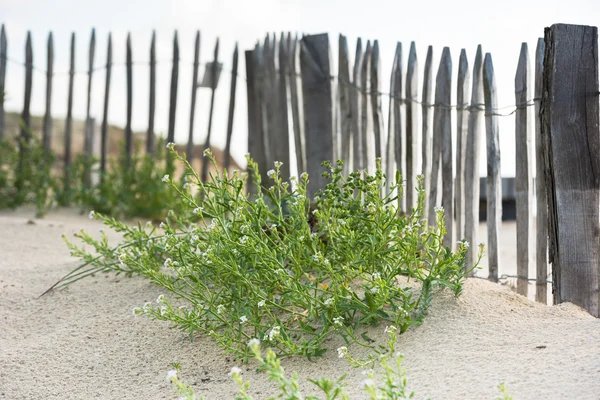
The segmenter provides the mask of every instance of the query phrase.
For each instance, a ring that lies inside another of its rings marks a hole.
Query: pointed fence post
[[[455,183],[456,191],[455,195],[456,201],[456,237],[459,241],[465,238],[465,167],[467,152],[466,144],[467,140],[468,124],[468,107],[470,79],[466,50],[462,48],[459,61],[457,85],[457,134],[456,157],[456,169]],[[471,251],[476,251],[474,246]]]
[[[167,142],[171,143],[175,143],[175,125],[176,119],[177,99],[178,87],[179,65],[179,48],[177,31],[175,31],[173,41],[173,50],[170,92],[169,114],[167,138]]]
[[[51,107],[53,75],[54,57],[53,36],[51,31],[48,36],[47,45],[47,60],[46,83],[46,103],[43,127],[43,148],[47,155],[49,155],[51,151],[52,133],[52,112]]]
[[[390,81],[390,92],[388,130],[387,153],[386,175],[390,182],[395,181],[395,170],[399,171],[402,177],[404,173],[402,151],[402,119],[401,115],[402,95],[402,44],[398,41],[396,48]],[[401,209],[405,209],[404,195],[400,202]]]
[[[352,170],[355,171],[363,168],[363,161],[362,157],[363,153],[362,148],[362,99],[361,86],[362,78],[361,74],[362,70],[362,59],[363,57],[362,42],[361,38],[358,38],[355,54],[352,81],[352,89],[350,93],[353,118],[352,134],[353,148]]]
[[[92,160],[94,137],[94,122],[90,115],[91,101],[91,96],[93,77],[95,50],[95,29],[92,29],[88,58],[88,76],[87,99],[86,115],[84,139],[84,147],[83,152],[86,163],[85,171],[83,179],[85,187],[87,188],[91,187],[91,165],[87,164]]]
[[[417,151],[419,142],[418,137],[418,112],[417,108],[418,94],[418,63],[415,42],[411,42],[411,46],[409,52],[406,82],[406,164],[406,209],[408,213],[412,213],[412,208],[415,206],[417,197],[415,192],[416,188],[417,162]]]
[[[370,41],[367,41],[365,51],[362,58],[361,75],[361,157],[362,163],[360,168],[369,171],[373,164],[373,157],[370,155],[373,149],[371,144],[372,132],[372,118],[370,110],[370,91],[369,87],[370,67],[371,66],[370,59],[372,54],[372,50]]]
[[[101,130],[100,171],[100,178],[103,182],[106,172],[108,137],[108,110],[110,94],[110,86],[112,67],[112,35],[109,33],[108,39],[106,65],[105,86],[103,112],[103,118]]]
[[[31,38],[31,32],[28,30],[25,51],[25,83],[24,104],[20,119],[19,156],[18,171],[15,184],[17,189],[17,193],[21,195],[21,189],[24,183],[25,163],[27,163],[26,157],[31,137],[31,120],[30,109],[33,74],[33,58]]]
[[[132,154],[133,139],[131,122],[132,120],[133,98],[133,67],[131,41],[131,36],[128,32],[126,44],[126,65],[127,87],[127,112],[126,119],[127,117],[125,132],[125,148],[127,159],[127,163],[129,164]]]
[[[429,45],[426,57],[425,63],[423,81],[422,106],[422,160],[421,173],[424,177],[423,184],[426,191],[426,195],[430,197],[430,186],[432,166],[432,97],[433,89],[432,78],[433,67],[432,69],[433,57],[433,47]],[[428,219],[428,213],[429,205],[425,204],[424,216]]]
[[[338,74],[338,87],[340,111],[339,112],[341,121],[340,124],[341,130],[340,134],[341,148],[341,158],[344,162],[343,169],[343,174],[346,175],[352,171],[351,153],[353,136],[352,135],[353,115],[351,105],[351,89],[348,45],[346,37],[340,34],[338,47],[339,51]]]
[[[211,97],[209,113],[209,117],[207,133],[203,150],[203,153],[210,148],[210,144],[213,120],[214,105],[216,89],[217,85],[217,77],[219,66],[218,58],[219,50],[219,39],[217,38],[214,50],[214,55],[212,67],[211,72]],[[202,163],[201,178],[202,182],[206,182],[208,178],[208,174],[209,160],[202,155]]]
[[[195,117],[196,101],[198,78],[198,74],[200,50],[200,33],[198,30],[195,37],[193,70],[192,83],[191,103],[190,108],[189,129],[186,156],[189,163],[193,166],[194,152],[194,137],[193,139]]]
[[[73,32],[71,36],[70,55],[69,85],[68,94],[68,104],[66,122],[64,144],[64,179],[63,190],[64,192],[63,205],[68,205],[70,201],[70,175],[71,153],[72,122],[73,91],[75,70],[75,33]]]
[[[238,66],[238,46],[236,42],[233,58],[232,65],[232,76],[230,90],[230,97],[228,118],[226,142],[224,159],[224,167],[229,173],[231,158],[230,152],[235,108],[236,101],[236,97]]]
[[[560,24],[545,29],[545,49],[541,115],[542,140],[548,199],[549,229],[549,257],[552,267],[554,303],[571,302],[585,309],[593,316],[600,317],[599,264],[600,217],[600,140],[599,121],[598,32],[596,27]]]
[[[487,160],[487,222],[488,242],[487,249],[488,255],[489,275],[488,279],[494,282],[498,282],[499,253],[498,239],[499,237],[499,229],[501,224],[502,204],[502,191],[500,171],[500,156],[499,133],[497,109],[498,109],[495,77],[491,53],[486,53],[483,70],[485,109]]]
[[[155,131],[154,127],[155,121],[156,91],[156,32],[153,30],[150,51],[150,71],[149,94],[149,113],[148,128],[146,138],[146,154],[155,155]]]
[[[279,71],[273,75],[275,85],[277,104],[277,127],[276,136],[272,138],[275,145],[275,161],[279,161],[283,163],[281,167],[281,176],[283,180],[288,180],[290,176],[290,162],[289,139],[289,128],[288,105],[287,96],[288,92],[286,79],[288,67],[288,52],[287,43],[282,33],[280,39],[277,49]]]
[[[374,152],[375,158],[380,158],[382,162],[382,166],[385,172],[385,163],[388,161],[383,158],[382,148],[385,148],[383,132],[383,121],[381,101],[381,90],[380,79],[379,77],[381,73],[380,69],[380,57],[378,40],[375,40],[373,44],[371,59],[370,72],[371,110],[373,118],[374,148]]]
[[[4,139],[5,135],[5,112],[4,108],[5,94],[5,83],[6,79],[7,59],[7,39],[4,24],[1,25],[0,32],[0,141]]]
[[[303,121],[302,94],[301,90],[298,90],[299,72],[298,73],[299,53],[300,48],[298,45],[299,42],[296,36],[293,40],[290,33],[288,36],[289,62],[289,70],[290,94],[295,146],[297,169],[299,174],[306,171],[305,142],[304,126]]]

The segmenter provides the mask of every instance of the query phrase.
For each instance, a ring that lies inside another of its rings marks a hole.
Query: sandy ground
[[[223,356],[210,340],[202,337],[192,343],[167,324],[133,316],[132,308],[154,300],[162,292],[139,278],[100,276],[82,281],[67,289],[38,298],[43,291],[78,264],[71,258],[60,236],[63,232],[69,235],[83,228],[94,234],[101,225],[69,210],[55,212],[43,219],[28,224],[32,211],[21,210],[0,215],[0,399],[169,399],[176,398],[165,378],[171,362],[179,362],[182,368],[181,377],[208,399],[232,399],[235,388],[227,374],[236,361]],[[468,279],[463,297],[456,299],[444,293],[436,298],[422,326],[411,329],[400,337],[399,349],[404,353],[409,385],[419,399],[494,399],[498,397],[497,384],[504,382],[515,399],[600,399],[600,321],[570,303],[552,307],[538,304],[516,294],[507,287],[478,279]],[[363,378],[359,370],[350,369],[345,360],[338,359],[334,349],[342,344],[333,339],[330,344],[332,351],[315,362],[295,358],[283,361],[287,371],[297,371],[303,386],[308,388],[307,377],[348,375],[347,383],[354,399],[365,398],[358,384]],[[505,246],[501,273],[514,273],[514,224],[504,224],[501,241]],[[258,399],[272,392],[272,386],[250,365],[244,367],[244,377],[251,380],[251,394]],[[371,329],[371,337],[383,341],[383,327]],[[365,354],[358,348],[350,348],[357,355]]]

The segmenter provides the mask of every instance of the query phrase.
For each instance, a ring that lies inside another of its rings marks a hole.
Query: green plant
[[[246,344],[251,338],[259,338],[282,355],[321,356],[327,349],[324,344],[330,335],[341,335],[346,342],[372,347],[365,328],[380,323],[393,324],[403,331],[413,324],[420,323],[435,291],[446,287],[459,296],[467,272],[464,267],[468,243],[460,241],[456,253],[441,244],[444,235],[443,210],[437,210],[437,226],[425,226],[422,221],[425,194],[420,183],[417,207],[406,217],[399,208],[400,196],[381,195],[386,180],[379,166],[374,176],[354,172],[347,179],[341,175],[341,161],[336,167],[323,163],[329,184],[311,200],[305,193],[309,177],[305,174],[289,183],[280,179],[280,162],[267,174],[274,184],[253,198],[244,193],[247,175],[238,172],[213,175],[205,184],[181,156],[173,151],[173,156],[186,164],[187,185],[181,185],[167,176],[163,177],[182,206],[179,212],[171,210],[159,229],[141,226],[133,227],[95,212],[89,214],[124,235],[124,241],[116,247],[110,246],[105,235],[98,241],[83,231],[75,236],[94,249],[94,253],[67,241],[73,255],[85,262],[56,284],[60,288],[99,271],[142,275],[171,293],[170,297],[160,296],[156,307],[148,304],[134,311],[154,319],[169,321],[193,337],[196,332],[207,334],[225,351],[246,359],[251,355]],[[262,187],[256,164],[248,157],[249,168],[255,171],[255,186]],[[398,175],[390,193],[401,192]],[[216,164],[209,151],[206,155]]]

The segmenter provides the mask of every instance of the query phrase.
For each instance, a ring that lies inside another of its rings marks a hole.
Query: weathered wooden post
[[[25,53],[25,88],[23,109],[20,118],[21,127],[19,141],[19,158],[17,178],[15,184],[20,194],[23,183],[25,163],[27,163],[25,157],[28,152],[28,149],[31,137],[31,121],[30,108],[32,87],[33,75],[33,57],[31,37],[31,33],[29,30],[27,34]]]
[[[70,175],[71,153],[72,120],[73,92],[75,69],[75,33],[73,32],[71,36],[70,53],[69,87],[68,92],[68,104],[65,130],[64,147],[64,182],[63,186],[64,196],[62,200],[63,205],[68,205],[70,200]]]
[[[155,117],[156,95],[156,32],[153,31],[150,50],[150,66],[149,99],[149,117],[146,141],[146,154],[155,155],[155,134],[154,129]]]
[[[289,60],[288,54],[287,41],[282,33],[280,39],[277,49],[279,71],[274,71],[273,80],[275,84],[275,91],[274,95],[277,100],[277,105],[276,109],[277,115],[277,128],[275,134],[272,138],[275,145],[275,161],[279,161],[283,163],[281,167],[281,177],[285,180],[289,179],[290,175],[289,127],[288,107],[287,96],[288,93],[286,80]],[[275,47],[272,52],[275,54]]]
[[[468,61],[465,49],[462,48],[459,61],[457,84],[457,124],[456,165],[455,187],[456,209],[456,238],[459,240],[465,238],[465,166],[467,153],[468,113],[468,102],[469,100],[468,91],[470,84],[470,74],[468,68]]]
[[[599,266],[600,214],[600,135],[599,128],[598,33],[596,27],[560,24],[545,29],[545,49],[542,100],[541,106],[542,150],[544,157],[544,173],[547,185],[549,224],[549,259],[553,266],[553,294],[555,303],[571,302],[584,308],[596,317],[600,317]]]
[[[112,37],[109,32],[107,51],[106,68],[105,85],[103,114],[103,118],[101,130],[101,140],[100,173],[100,179],[103,181],[106,170],[108,135],[108,109],[110,93],[110,87],[112,64]]]
[[[353,138],[352,133],[353,117],[351,105],[351,94],[350,77],[349,56],[348,45],[346,37],[340,34],[338,48],[339,52],[338,63],[338,87],[340,123],[341,130],[340,134],[341,148],[341,158],[344,162],[343,169],[343,174],[348,174],[351,170],[352,166],[351,157],[352,140]]]
[[[178,86],[179,66],[179,48],[177,31],[175,31],[173,41],[172,73],[171,76],[170,93],[169,114],[167,138],[167,143],[174,143],[176,115]]]
[[[385,148],[383,141],[384,141],[383,130],[383,119],[381,106],[380,83],[380,53],[378,40],[374,40],[371,57],[370,74],[371,108],[373,120],[374,146],[374,157],[382,159],[382,165],[385,172],[385,163],[388,161],[383,158],[382,148]]]
[[[544,38],[539,38],[536,49],[535,66],[535,93],[534,97],[535,111],[535,143],[536,175],[536,207],[537,211],[536,220],[536,238],[535,242],[536,254],[536,301],[547,304],[547,290],[548,260],[547,256],[548,246],[548,208],[546,186],[544,176],[544,167],[542,139],[541,132],[540,109],[543,84],[544,40]]]
[[[210,148],[210,143],[212,130],[213,118],[215,95],[218,82],[218,76],[220,69],[220,65],[218,60],[219,48],[219,39],[217,38],[214,50],[214,55],[213,62],[210,73],[210,83],[211,95],[208,126],[205,142],[203,149],[203,153]],[[203,156],[201,175],[202,182],[206,182],[208,178],[208,172],[209,162],[207,158]]]
[[[230,88],[230,97],[227,128],[225,152],[224,157],[224,167],[229,173],[231,157],[230,152],[235,108],[236,98],[237,81],[238,61],[238,46],[236,42],[233,56],[232,67],[232,76]]]
[[[527,43],[522,43],[521,50],[515,80],[516,122],[515,136],[516,152],[516,175],[515,179],[516,189],[516,213],[517,235],[517,292],[526,297],[528,293],[529,256],[532,233],[533,182],[532,175],[532,155],[531,151],[532,133],[530,127],[530,109],[528,105],[530,89],[529,76],[529,60]]]
[[[489,275],[488,279],[494,282],[498,282],[499,253],[498,241],[501,222],[502,202],[500,167],[499,129],[498,125],[496,84],[494,71],[491,54],[486,52],[483,69],[483,75],[485,107],[487,161],[487,209],[488,255]]]
[[[361,159],[362,163],[360,168],[369,171],[369,169],[373,164],[373,158],[371,155],[372,149],[372,118],[370,110],[370,97],[369,82],[372,50],[370,41],[367,41],[364,54],[363,54],[361,70],[361,134]]]
[[[254,161],[258,163],[257,158],[263,156],[261,131],[259,127],[260,121],[260,105],[258,101],[256,89],[256,74],[255,70],[257,66],[255,53],[257,50],[252,51],[245,51],[246,79],[247,91],[247,105],[248,127],[248,152]],[[249,170],[250,174],[249,179],[250,184],[247,188],[248,192],[255,195],[259,190],[254,185],[254,180],[252,175],[254,171]]]
[[[358,37],[355,54],[352,79],[353,89],[350,93],[353,118],[352,134],[353,136],[353,158],[352,167],[354,171],[361,169],[363,165],[362,152],[362,138],[361,134],[362,130],[362,99],[361,86],[362,76],[361,78],[363,52],[362,47],[362,39]]]
[[[46,104],[43,127],[43,147],[47,155],[49,155],[51,150],[52,132],[52,115],[51,108],[53,72],[54,55],[53,42],[53,36],[51,31],[48,36],[47,47],[47,61],[46,84]]]
[[[432,165],[432,99],[433,87],[432,82],[433,46],[428,46],[424,69],[422,99],[421,103],[422,113],[422,157],[421,173],[424,177],[423,182],[424,187],[427,192],[427,196],[431,196],[430,185]],[[424,217],[428,219],[428,212],[429,206],[426,202],[423,212]]]
[[[402,95],[402,44],[398,41],[396,48],[392,69],[390,81],[390,92],[388,130],[387,153],[386,173],[387,177],[390,182],[395,179],[394,172],[399,170],[402,177],[404,173],[402,151],[402,126],[401,107],[402,103],[401,99]],[[400,208],[405,209],[404,195],[400,203]]]
[[[84,139],[84,143],[83,154],[86,161],[83,182],[86,188],[91,187],[91,165],[89,165],[92,159],[94,136],[94,121],[91,117],[90,113],[91,103],[91,94],[93,78],[96,39],[95,38],[95,29],[92,29],[92,31],[88,56],[88,76],[87,99],[86,115]]]
[[[306,172],[305,145],[305,141],[302,104],[301,97],[302,93],[298,89],[299,72],[298,71],[299,54],[298,37],[292,39],[291,34],[288,34],[289,64],[289,70],[290,94],[295,146],[297,167],[298,173]]]
[[[131,36],[128,32],[126,44],[126,54],[127,98],[127,110],[126,119],[127,117],[125,132],[125,146],[127,161],[127,165],[129,164],[132,154],[133,138],[131,122],[132,120],[133,98],[133,63],[132,59]]]
[[[5,111],[4,109],[5,91],[6,69],[7,65],[7,39],[4,24],[2,24],[0,31],[0,141],[4,139],[5,133]]]
[[[416,203],[416,195],[415,191],[416,187],[417,163],[417,151],[419,142],[418,137],[418,111],[416,101],[418,101],[418,65],[415,41],[411,43],[408,60],[406,83],[406,150],[405,154],[406,164],[406,208],[409,214]]]
[[[301,52],[300,57],[306,133],[306,145],[307,171],[309,175],[309,183],[307,189],[308,195],[312,196],[320,189],[325,187],[327,180],[321,176],[322,169],[320,163],[325,160],[332,160],[333,154],[333,99],[332,92],[329,39],[327,34],[304,36],[301,41]]]
[[[195,37],[193,70],[192,85],[190,112],[189,124],[188,139],[186,155],[188,162],[192,165],[194,157],[194,140],[193,136],[195,116],[196,102],[198,75],[199,62],[200,50],[200,33],[198,30]]]

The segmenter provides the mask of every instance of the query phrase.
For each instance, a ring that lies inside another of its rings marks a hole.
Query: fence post
[[[498,281],[499,253],[498,248],[499,227],[501,223],[502,203],[500,163],[499,131],[498,127],[496,83],[495,78],[491,54],[486,52],[483,69],[484,75],[483,81],[484,85],[487,154],[487,216],[488,250],[489,279],[494,282]]]
[[[53,75],[54,52],[53,45],[53,36],[51,31],[48,36],[47,45],[47,61],[46,84],[46,103],[43,127],[43,145],[46,155],[49,155],[51,150],[52,132],[52,118],[51,107]]]
[[[476,56],[473,67],[471,100],[469,110],[468,124],[466,144],[465,177],[465,237],[471,246],[471,251],[467,252],[466,267],[467,270],[471,270],[475,264],[477,254],[475,249],[478,244],[479,213],[480,197],[480,183],[479,170],[481,122],[481,105],[483,98],[482,73],[482,48],[480,44],[477,48]]]
[[[153,30],[150,51],[150,60],[149,105],[149,115],[148,128],[146,142],[146,153],[152,155],[155,153],[155,135],[154,131],[156,96],[156,32]]]
[[[361,83],[362,81],[361,70],[363,54],[361,38],[358,38],[356,48],[354,60],[353,75],[352,80],[353,88],[350,93],[353,118],[352,134],[353,140],[353,159],[352,166],[353,172],[363,168],[362,151],[362,104]]]
[[[384,144],[383,127],[383,120],[381,104],[381,97],[380,93],[381,89],[380,81],[379,77],[380,73],[380,57],[378,40],[374,40],[371,57],[370,75],[371,105],[373,119],[374,143],[375,158],[380,158],[382,163],[383,170],[385,171],[385,165],[387,161],[383,156],[382,148],[385,148]]]
[[[25,82],[24,105],[21,117],[21,140],[28,144],[31,137],[31,118],[30,109],[33,74],[33,58],[32,45],[31,32],[28,30],[26,42],[25,59],[26,59],[25,66]],[[21,146],[21,154],[25,149],[25,147]]]
[[[371,152],[372,148],[370,138],[371,140],[372,117],[370,117],[370,92],[369,88],[370,68],[370,60],[372,53],[371,44],[368,40],[363,54],[361,70],[361,134],[360,138],[361,142],[361,159],[362,163],[360,168],[368,171],[372,164]]]
[[[548,218],[546,186],[544,176],[543,152],[542,143],[540,113],[540,107],[543,85],[544,40],[544,38],[539,38],[537,44],[535,62],[535,92],[534,96],[535,124],[535,143],[536,175],[536,205],[537,209],[536,222],[536,239],[535,243],[536,253],[536,301],[545,304],[547,303],[547,271],[548,267],[547,263],[548,239]]]
[[[466,150],[468,126],[468,90],[470,83],[470,75],[468,67],[468,61],[465,49],[462,48],[459,61],[457,85],[457,129],[456,160],[456,171],[455,184],[456,190],[455,194],[456,202],[456,237],[459,241],[465,238],[465,176]]]
[[[402,166],[403,157],[402,156],[402,128],[401,107],[402,103],[401,99],[402,95],[402,44],[398,41],[396,48],[392,69],[390,81],[390,92],[388,129],[387,152],[386,174],[389,183],[395,181],[395,169],[399,171],[402,177],[404,173],[404,169]],[[402,209],[406,209],[403,195],[400,205]]]
[[[85,187],[88,188],[91,186],[91,166],[88,164],[92,158],[94,138],[94,123],[90,115],[91,99],[91,94],[93,78],[95,49],[95,29],[92,29],[88,58],[88,76],[87,99],[86,115],[83,153],[86,164],[85,171],[83,179]]]
[[[418,111],[416,105],[418,98],[418,65],[415,41],[413,41],[410,48],[408,60],[406,83],[406,150],[405,154],[406,162],[406,208],[408,213],[412,213],[412,208],[415,204],[416,195],[415,191],[417,164],[417,153],[415,150],[419,148],[417,139],[418,125]]]
[[[0,31],[0,141],[4,139],[5,133],[5,111],[4,109],[5,91],[6,69],[7,65],[7,39],[4,24],[2,24]]]
[[[107,53],[104,100],[103,117],[101,132],[101,149],[100,178],[103,182],[106,169],[107,154],[108,134],[108,109],[110,93],[110,87],[112,64],[112,36],[109,32],[108,40]]]
[[[423,182],[424,187],[427,192],[427,196],[430,196],[430,184],[432,168],[432,114],[431,110],[432,102],[432,78],[433,46],[428,46],[424,69],[423,85],[422,102],[421,106],[422,110],[422,162],[421,173],[424,177]],[[429,205],[425,203],[425,208],[423,211],[424,218],[428,218],[428,213]]]
[[[338,72],[338,86],[341,126],[340,140],[341,142],[341,158],[344,162],[343,168],[343,172],[346,176],[352,169],[351,157],[352,139],[353,139],[352,132],[353,119],[354,115],[352,114],[350,94],[351,89],[350,84],[349,54],[347,41],[346,37],[340,34],[338,47],[339,51]]]
[[[68,104],[65,130],[64,167],[64,194],[63,205],[69,204],[70,196],[70,176],[71,152],[72,121],[73,92],[75,69],[75,33],[73,32],[71,36],[70,53],[69,89],[68,90]]]
[[[256,50],[245,51],[246,78],[247,94],[248,137],[248,152],[254,161],[260,165],[259,159],[264,157],[261,134],[259,126],[260,116],[260,105],[257,98],[256,87],[256,75],[255,70],[257,66],[255,59]],[[255,194],[261,189],[254,187],[254,171],[249,170],[249,183],[246,190],[251,194]]]
[[[200,52],[200,33],[198,30],[195,37],[193,68],[191,102],[190,108],[189,129],[186,157],[191,166],[193,165],[194,153],[194,138],[193,138],[195,114],[198,79],[199,58]]]
[[[219,49],[219,38],[217,38],[214,50],[214,54],[212,67],[211,74],[211,96],[209,112],[209,117],[206,140],[203,148],[201,178],[202,182],[206,182],[208,177],[209,160],[204,156],[204,152],[210,148],[210,143],[212,128],[213,121],[214,103],[217,84],[217,76],[219,65],[218,59]]]
[[[289,139],[287,88],[287,84],[286,79],[288,67],[287,63],[288,59],[286,41],[283,32],[280,37],[278,52],[278,61],[279,71],[273,77],[276,84],[276,97],[278,100],[276,109],[278,116],[277,120],[278,124],[275,137],[273,137],[276,147],[275,157],[277,161],[283,162],[281,169],[281,175],[284,180],[290,179],[290,162]]]
[[[267,115],[269,111],[265,99],[267,97],[265,89],[265,61],[264,56],[265,52],[265,48],[261,46],[258,42],[253,53],[255,69],[254,70],[256,98],[257,126],[257,136],[260,140],[259,145],[261,151],[253,156],[258,165],[262,180],[262,182],[266,182],[267,177],[266,173],[269,168],[268,165],[269,160],[268,133],[268,122]]]
[[[232,134],[234,117],[236,98],[237,81],[238,67],[238,45],[236,41],[233,58],[232,65],[232,77],[230,91],[230,97],[228,117],[227,131],[225,151],[224,158],[224,169],[229,172],[231,158],[230,151]]]
[[[541,115],[542,140],[548,198],[549,228],[549,257],[552,265],[554,303],[571,302],[584,308],[596,317],[600,317],[599,296],[600,174],[600,160],[598,156],[600,149],[598,83],[598,33],[596,27],[557,24],[545,29],[545,50]]]
[[[301,105],[301,93],[298,89],[298,66],[299,50],[297,36],[293,40],[290,33],[288,35],[289,63],[289,69],[290,93],[294,135],[296,155],[297,170],[299,174],[306,171],[305,150],[305,142],[304,129]]]
[[[515,79],[516,123],[515,133],[516,137],[516,174],[515,178],[516,190],[516,213],[517,235],[517,292],[525,297],[528,293],[529,257],[532,230],[532,215],[531,210],[533,203],[532,167],[531,146],[530,109],[528,104],[530,91],[529,86],[529,60],[527,43],[522,43],[521,50]]]
[[[320,175],[322,170],[320,163],[325,160],[332,160],[333,154],[333,104],[330,63],[330,52],[328,34],[304,36],[301,41],[301,52],[300,56],[306,133],[306,143],[307,171],[310,178],[307,189],[308,195],[312,196],[320,189],[325,187],[327,180]]]
[[[131,124],[133,103],[132,105],[133,87],[132,57],[131,40],[131,36],[129,32],[127,36],[126,47],[126,65],[127,87],[127,110],[126,119],[127,117],[125,132],[125,145],[127,160],[128,165],[132,155],[132,129]]]
[[[179,71],[179,53],[178,36],[177,31],[175,31],[173,41],[173,47],[172,70],[170,88],[169,118],[168,123],[167,142],[174,143],[175,141],[174,135],[175,135],[176,110],[177,106],[178,79]]]

